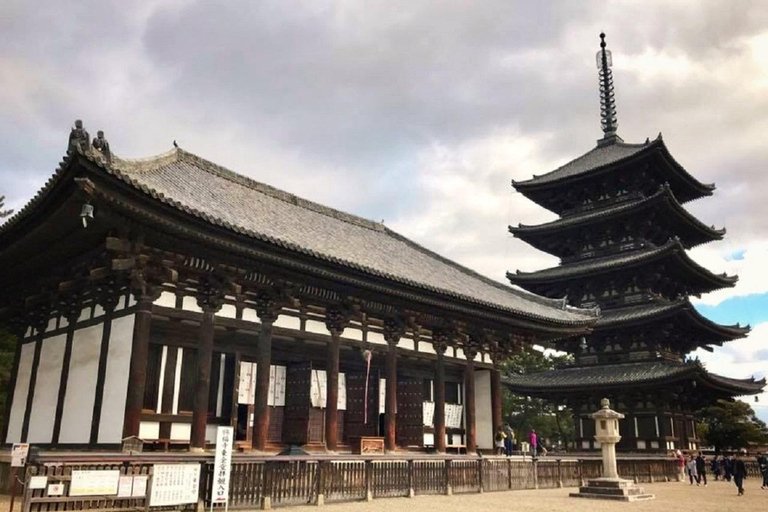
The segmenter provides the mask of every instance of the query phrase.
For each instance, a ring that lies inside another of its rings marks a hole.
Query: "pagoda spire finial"
[[[596,63],[599,70],[600,86],[601,116],[601,125],[605,136],[598,143],[598,145],[607,145],[621,140],[617,134],[617,129],[618,125],[617,120],[613,80],[611,68],[612,64],[612,56],[610,50],[606,50],[605,33],[601,32],[600,37],[601,41],[600,45],[601,49],[596,56]]]

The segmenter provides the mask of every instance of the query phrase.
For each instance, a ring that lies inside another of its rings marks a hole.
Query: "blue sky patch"
[[[756,325],[768,321],[768,293],[764,293],[735,297],[724,301],[716,306],[711,306],[703,304],[699,304],[695,305],[696,309],[702,314],[711,320],[721,324],[728,325],[739,323],[742,325],[749,324],[754,327]]]

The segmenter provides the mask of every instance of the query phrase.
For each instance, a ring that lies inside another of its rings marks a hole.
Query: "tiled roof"
[[[709,373],[698,362],[686,363],[679,363],[667,361],[651,361],[569,368],[528,374],[514,374],[505,376],[503,382],[514,391],[532,392],[562,390],[573,391],[610,386],[615,387],[622,386],[651,385],[655,383],[667,382],[695,377],[703,383],[726,390],[736,395],[760,393],[765,385],[765,379],[758,381],[754,379],[733,379]]]
[[[649,261],[657,257],[662,257],[673,254],[677,254],[685,264],[699,274],[706,277],[724,287],[734,285],[737,278],[724,275],[715,275],[689,258],[679,241],[671,240],[666,244],[661,246],[638,250],[624,252],[605,257],[593,258],[577,261],[533,272],[520,272],[507,274],[510,281],[516,284],[521,283],[530,283],[563,279],[604,272],[638,263]]]
[[[217,226],[311,256],[391,280],[535,319],[566,325],[589,325],[595,322],[596,311],[567,307],[563,301],[545,298],[496,282],[424,248],[378,223],[320,205],[245,177],[180,149],[175,149],[167,153],[150,159],[131,160],[114,157],[111,165],[87,155],[105,170],[154,198]]]
[[[571,215],[566,216],[550,222],[538,225],[525,225],[521,224],[517,227],[510,226],[509,231],[517,236],[529,234],[534,235],[553,232],[575,226],[592,224],[597,221],[604,219],[615,218],[625,213],[650,207],[660,202],[667,204],[687,222],[698,230],[708,240],[720,239],[725,232],[706,225],[692,215],[679,204],[668,186],[663,186],[653,195],[646,197],[640,197],[612,204],[606,207],[587,210]]]
[[[633,144],[618,142],[610,145],[598,146],[579,157],[552,171],[525,181],[514,182],[515,186],[538,185],[552,182],[577,175],[624,160],[636,155],[646,148],[652,147],[654,143]]]

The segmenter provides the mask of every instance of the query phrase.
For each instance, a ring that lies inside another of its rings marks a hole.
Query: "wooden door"
[[[347,439],[364,436],[376,436],[378,432],[379,406],[379,372],[371,370],[368,381],[367,422],[365,407],[365,388],[366,376],[365,372],[354,373],[346,372],[347,403],[347,408],[345,412],[345,431]]]
[[[285,407],[283,412],[282,439],[284,443],[302,445],[307,444],[309,435],[310,388],[311,384],[311,362],[288,365],[286,372],[286,394]]]
[[[403,379],[398,379],[397,390],[396,438],[397,445],[401,446],[408,446],[423,447],[423,383],[422,379]]]

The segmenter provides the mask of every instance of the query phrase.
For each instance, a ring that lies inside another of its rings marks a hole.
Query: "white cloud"
[[[730,275],[739,275],[739,280],[733,288],[727,288],[704,295],[693,301],[711,306],[715,306],[730,298],[768,292],[768,268],[766,264],[768,260],[768,241],[758,240],[739,250],[733,251],[733,247],[726,246],[727,252],[716,246],[707,246],[695,249],[690,253],[693,259],[710,270],[717,273],[725,272]]]

